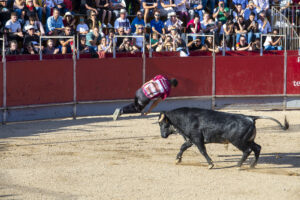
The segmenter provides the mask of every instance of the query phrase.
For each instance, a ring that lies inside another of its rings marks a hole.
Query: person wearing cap
[[[24,38],[23,46],[25,46],[30,43],[31,43],[36,53],[39,48],[39,37],[36,33],[35,35],[35,27],[33,25],[29,25],[28,27],[27,25],[27,32]]]
[[[142,0],[142,5],[144,9],[144,20],[146,24],[147,27],[150,27],[150,23],[147,23],[147,19],[149,16],[149,15],[153,13],[154,9],[156,9],[158,6],[158,0]]]
[[[57,35],[64,29],[63,18],[64,17],[60,16],[60,13],[58,9],[54,8],[53,11],[53,15],[48,18],[46,24],[46,33],[49,35]]]
[[[41,22],[36,20],[37,19],[33,16],[31,16],[28,18],[30,19],[26,21],[24,26],[23,30],[25,33],[28,29],[28,26],[31,25],[33,25],[35,28],[35,34],[39,35],[37,36],[45,35],[45,31],[43,26]]]
[[[68,26],[69,26],[72,28],[72,32],[73,34],[75,29],[76,31],[76,20],[73,16],[71,12],[67,11],[69,12],[66,12],[64,16],[63,23],[65,27]]]
[[[127,13],[125,9],[121,9],[120,12],[120,17],[115,20],[114,27],[114,28],[117,33],[117,31],[121,26],[124,30],[124,33],[128,35],[131,33],[131,27],[130,22],[128,18],[126,16]]]
[[[172,27],[175,26],[179,32],[181,30],[183,22],[177,18],[177,16],[175,12],[171,12],[170,14],[169,12],[169,18],[164,24],[167,34],[168,33],[170,32]]]
[[[144,108],[149,104],[151,100],[155,100],[147,111],[142,114],[146,115],[149,114],[160,102],[164,100],[170,95],[171,89],[177,87],[178,83],[178,82],[175,78],[169,79],[165,76],[161,75],[157,75],[151,80],[147,82],[140,88],[136,91],[135,96],[134,102],[122,108],[117,108],[114,113],[113,116],[113,120],[117,120],[120,116],[124,114],[135,113],[139,113],[143,112]]]
[[[115,18],[117,18],[121,15],[120,14],[121,9],[125,9],[126,8],[126,4],[124,0],[110,0],[110,3],[109,8],[113,13]]]
[[[213,18],[216,19],[223,24],[225,24],[230,14],[229,11],[230,11],[228,7],[225,7],[224,0],[220,0],[218,4],[218,5],[217,9],[216,7],[214,11]]]
[[[248,6],[245,10],[244,13],[244,19],[247,20],[249,19],[251,13],[254,13],[255,15],[255,20],[257,20],[257,17],[258,13],[253,1],[251,0],[250,0],[248,4]]]

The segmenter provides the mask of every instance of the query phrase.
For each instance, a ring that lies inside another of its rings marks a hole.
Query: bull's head
[[[175,133],[175,130],[173,126],[170,122],[165,113],[163,112],[161,112],[159,118],[158,122],[159,122],[160,127],[161,135],[162,138],[166,138],[171,134]]]

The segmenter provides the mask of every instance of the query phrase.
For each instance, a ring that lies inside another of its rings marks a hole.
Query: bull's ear
[[[165,117],[165,112],[161,112],[159,118],[158,123],[159,121],[159,123],[163,121]]]

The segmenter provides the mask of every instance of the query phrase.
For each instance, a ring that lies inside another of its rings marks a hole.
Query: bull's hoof
[[[241,166],[238,166],[236,169],[240,171],[241,170],[242,170]]]
[[[208,169],[212,169],[214,166],[214,164],[212,162],[210,165],[209,163]]]
[[[178,158],[180,159],[176,159],[175,163],[176,165],[181,163],[182,159],[183,158]]]

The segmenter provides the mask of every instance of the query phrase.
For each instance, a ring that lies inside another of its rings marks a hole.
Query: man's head
[[[99,33],[99,29],[96,25],[93,29],[93,33],[94,35],[98,35]]]
[[[120,17],[121,19],[125,19],[126,17],[126,10],[125,9],[121,9],[120,12]]]
[[[70,26],[66,26],[64,30],[65,30],[65,35],[71,35],[71,27]]]
[[[273,33],[274,35],[278,35],[279,32],[278,29],[274,28],[276,29],[273,29]]]
[[[173,88],[177,87],[178,83],[177,79],[173,78],[169,80],[171,87]]]
[[[195,42],[195,46],[197,47],[201,46],[201,40],[200,39],[196,39]]]
[[[53,48],[54,47],[54,43],[52,39],[50,39],[47,41],[47,45],[49,48]]]
[[[175,12],[171,12],[169,15],[171,20],[173,21],[177,21],[176,20],[177,17]]]
[[[28,34],[32,36],[33,34],[34,36],[35,31],[35,27],[33,25],[29,25],[27,28],[27,30]]]
[[[17,49],[17,41],[16,40],[12,40],[10,43],[10,50],[13,51]]]
[[[219,0],[219,3],[218,4],[220,8],[224,8],[224,0]]]
[[[118,30],[119,35],[124,35],[124,28],[123,27],[119,27]]]
[[[160,19],[160,13],[157,9],[157,11],[155,11],[154,16],[156,20]]]
[[[240,4],[235,5],[238,7],[236,7],[238,12],[240,12],[242,9],[242,5]]]
[[[248,4],[249,8],[250,9],[252,9],[250,10],[254,9],[254,2],[251,0],[251,2],[250,0]]]
[[[142,12],[140,11],[138,11],[137,14],[138,19],[141,20],[143,16]]]
[[[16,22],[18,19],[16,12],[12,12],[11,14],[11,18],[12,22]]]
[[[80,37],[80,43],[84,45],[85,43],[86,45],[86,38],[87,37],[84,36]]]
[[[243,16],[239,16],[238,19],[239,22],[242,23],[244,22],[244,20]]]
[[[249,17],[250,21],[254,21],[255,17],[255,13],[251,12],[250,16]]]
[[[240,39],[239,43],[242,45],[246,45],[246,40],[245,36],[241,36]]]
[[[53,16],[55,19],[59,19],[58,18],[60,15],[60,11],[59,10],[55,8],[54,10],[53,8]]]
[[[263,10],[262,13],[261,11],[259,15],[262,21],[263,20],[265,19],[265,12]]]
[[[35,5],[33,5],[33,0],[26,0],[26,4],[31,7]]]
[[[29,22],[32,26],[33,25],[36,19],[35,20],[35,16],[29,16]]]

